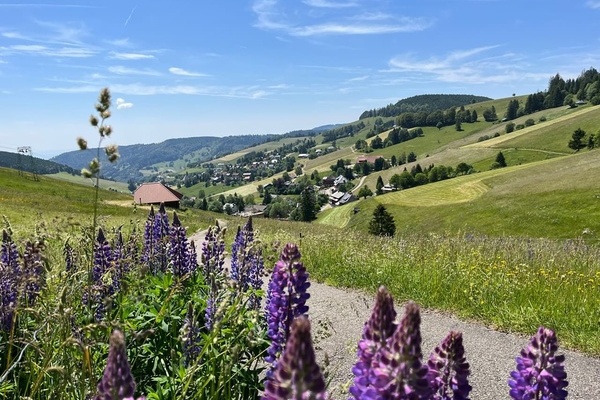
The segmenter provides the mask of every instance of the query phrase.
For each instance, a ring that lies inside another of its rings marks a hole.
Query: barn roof
[[[152,183],[145,183],[138,187],[134,193],[134,201],[138,204],[154,204],[175,202],[179,202],[183,195],[175,190],[168,187],[159,182],[154,182]]]

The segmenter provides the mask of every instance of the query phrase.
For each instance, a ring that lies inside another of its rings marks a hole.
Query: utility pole
[[[23,156],[27,157],[29,169],[32,175],[33,179],[38,182],[39,178],[36,171],[35,165],[35,161],[32,154],[32,150],[31,146],[22,146],[17,148],[18,158],[18,163],[19,175],[25,176],[23,169],[23,162],[22,158]]]

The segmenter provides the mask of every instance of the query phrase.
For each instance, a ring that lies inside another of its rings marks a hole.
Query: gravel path
[[[361,336],[364,323],[369,317],[373,306],[375,293],[368,295],[358,291],[347,289],[340,289],[312,281],[309,290],[311,296],[308,302],[313,340],[319,363],[328,376],[330,390],[336,399],[346,398],[348,388],[352,378],[351,369],[356,359],[356,345]],[[425,359],[450,330],[462,331],[466,356],[471,368],[471,375],[469,381],[473,388],[470,397],[474,400],[496,400],[509,398],[507,381],[510,373],[515,367],[515,358],[523,347],[528,344],[529,338],[495,331],[475,323],[465,322],[448,315],[428,310],[421,310],[421,318],[422,349]],[[560,349],[566,356],[565,366],[569,382],[568,391],[570,400],[583,400],[600,399],[600,359],[585,356],[579,353]],[[195,242],[199,252],[206,232],[198,232],[189,238]],[[402,305],[396,304],[399,319],[403,313]],[[323,366],[326,356],[329,360],[328,366]]]
[[[495,331],[474,323],[463,322],[456,318],[433,311],[422,310],[421,334],[423,338],[422,349],[425,358],[445,336],[451,330],[462,331],[467,360],[471,367],[470,385],[474,388],[470,395],[473,400],[509,399],[507,381],[510,373],[515,367],[515,358],[523,347],[527,345],[529,338]],[[356,345],[362,333],[363,324],[369,318],[375,298],[353,290],[344,290],[313,282],[309,290],[311,297],[308,302],[314,340],[321,366],[325,352],[330,360],[330,370],[331,386],[337,399],[343,398],[339,393],[346,393],[347,382],[352,379],[351,368],[355,361],[356,353]],[[566,356],[565,365],[569,383],[568,390],[569,394],[568,399],[600,399],[600,360],[582,355],[575,352],[561,350]],[[398,319],[403,313],[402,307],[397,305]]]

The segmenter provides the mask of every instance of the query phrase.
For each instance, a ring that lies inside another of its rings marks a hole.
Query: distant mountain
[[[0,151],[0,167],[5,167],[27,172],[39,174],[52,174],[61,172],[65,172],[73,174],[79,174],[79,169],[74,169],[69,166],[60,163],[22,154]]]
[[[431,112],[439,110],[446,110],[450,108],[468,104],[491,100],[489,97],[461,94],[424,94],[406,98],[382,108],[364,111],[359,118],[360,119],[371,117],[395,117],[406,112]]]
[[[241,135],[225,137],[200,137],[169,139],[160,143],[119,146],[120,159],[113,164],[109,163],[101,149],[102,176],[107,179],[126,182],[132,179],[137,180],[141,178],[141,170],[158,163],[174,161],[181,159],[187,159],[191,162],[202,162],[272,140],[280,135]],[[78,170],[87,166],[97,153],[97,149],[90,149],[83,151],[73,151],[61,154],[50,159],[55,162],[67,165]]]

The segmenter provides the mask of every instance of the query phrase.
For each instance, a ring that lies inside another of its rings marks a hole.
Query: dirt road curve
[[[312,281],[309,291],[311,296],[308,303],[314,343],[320,365],[328,374],[331,392],[337,400],[347,398],[347,388],[352,378],[351,369],[356,359],[356,345],[361,335],[364,323],[369,317],[372,308],[374,297],[354,290],[340,289]],[[425,359],[451,329],[463,332],[465,350],[467,359],[471,367],[470,384],[474,387],[470,397],[474,400],[496,400],[509,398],[507,381],[510,373],[515,367],[515,358],[523,347],[527,345],[529,338],[495,331],[474,323],[463,322],[456,318],[432,311],[422,310],[422,319],[421,332],[423,339],[422,349]],[[566,356],[565,364],[569,383],[569,400],[585,400],[600,399],[600,359],[589,357],[570,351],[562,351]],[[206,232],[198,232],[190,238],[196,242],[196,248],[200,251]],[[402,305],[396,305],[399,318],[403,314]],[[325,368],[323,363],[326,353],[329,359],[329,366]],[[229,266],[230,260],[225,262]]]

